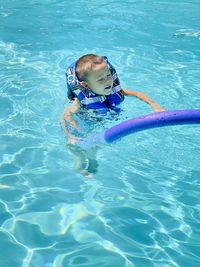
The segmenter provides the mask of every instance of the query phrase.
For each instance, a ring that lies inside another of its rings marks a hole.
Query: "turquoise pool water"
[[[200,126],[181,126],[150,130],[127,137],[114,144],[102,146],[97,155],[99,165],[98,172],[93,179],[86,179],[73,170],[73,157],[66,145],[66,140],[59,124],[60,116],[66,103],[65,69],[70,63],[83,54],[91,52],[107,56],[117,69],[123,87],[144,92],[167,109],[182,109],[199,108],[200,94],[200,6],[199,0],[157,1],[85,1],[81,0],[67,1],[50,0],[38,1],[9,1],[1,0],[0,11],[0,194],[0,266],[5,267],[150,267],[197,267],[200,263],[200,140]],[[122,105],[122,113],[118,121],[150,113],[150,107],[133,98],[128,98]],[[116,121],[107,120],[102,128],[114,125]]]

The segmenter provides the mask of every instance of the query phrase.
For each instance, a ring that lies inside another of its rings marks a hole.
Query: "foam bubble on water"
[[[173,35],[175,37],[200,37],[200,30],[186,29],[180,29],[176,31]]]

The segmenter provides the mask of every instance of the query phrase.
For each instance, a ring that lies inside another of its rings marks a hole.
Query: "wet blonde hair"
[[[84,55],[77,60],[75,68],[76,76],[80,82],[81,81],[87,82],[87,80],[88,76],[91,71],[96,69],[97,67],[105,62],[103,58],[103,57],[93,54],[88,54]]]

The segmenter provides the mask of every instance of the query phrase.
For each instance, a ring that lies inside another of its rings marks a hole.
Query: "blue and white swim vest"
[[[120,92],[122,90],[121,87],[116,71],[105,56],[103,57],[109,68],[111,72],[113,81],[112,93],[110,95],[106,96],[101,96],[94,93],[93,93],[91,89],[86,89],[82,86],[81,86],[80,82],[76,76],[75,70],[76,62],[72,63],[68,68],[66,72],[66,78],[67,86],[68,90],[67,95],[70,100],[73,100],[74,98],[78,98],[83,108],[90,109],[101,109],[114,110],[118,112],[119,112],[119,108],[115,107],[120,104],[124,99],[124,95]]]

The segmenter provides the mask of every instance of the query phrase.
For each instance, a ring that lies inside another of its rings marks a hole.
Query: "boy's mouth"
[[[103,89],[107,90],[111,89],[111,86],[108,86]]]

